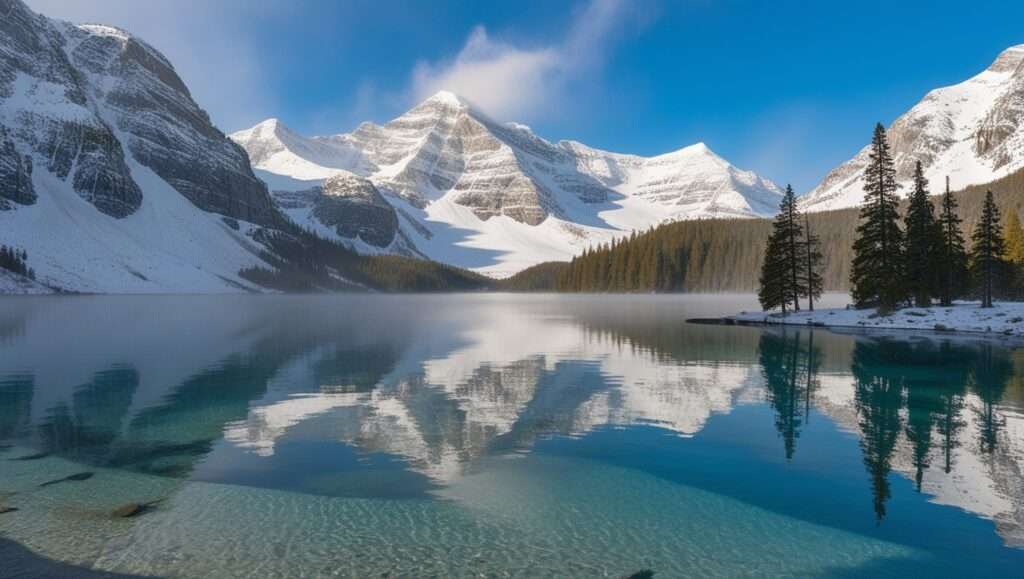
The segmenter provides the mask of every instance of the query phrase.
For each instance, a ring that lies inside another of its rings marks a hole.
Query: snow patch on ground
[[[34,172],[33,181],[39,196],[35,204],[0,213],[0,243],[29,248],[29,266],[34,269],[41,284],[69,291],[92,293],[207,293],[240,292],[255,288],[237,275],[240,269],[263,263],[258,256],[259,247],[243,234],[250,224],[241,223],[242,231],[233,231],[220,217],[197,208],[154,173],[128,157],[132,175],[145,193],[140,209],[126,218],[116,219],[101,213],[74,192],[70,184],[41,169]],[[6,287],[0,286],[0,293],[7,293]]]
[[[1024,302],[998,302],[991,308],[981,308],[978,302],[957,302],[951,307],[934,306],[927,308],[910,307],[899,310],[890,315],[878,315],[875,309],[844,309],[838,308],[809,311],[789,312],[784,318],[780,312],[745,312],[725,318],[736,322],[797,325],[814,325],[832,328],[859,328],[881,330],[913,330],[935,332],[972,333],[1024,337]]]
[[[0,270],[0,295],[34,295],[54,293],[53,290],[26,277],[1,269]]]

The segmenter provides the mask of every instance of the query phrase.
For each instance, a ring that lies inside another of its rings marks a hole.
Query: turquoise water
[[[13,298],[0,300],[0,512],[0,548],[0,576],[351,577],[622,577],[648,568],[658,576],[1018,576],[1024,565],[1024,350],[987,340],[936,340],[920,334],[876,336],[686,324],[685,320],[755,307],[752,296],[448,296],[285,296]],[[151,504],[132,519],[111,514],[126,502]]]

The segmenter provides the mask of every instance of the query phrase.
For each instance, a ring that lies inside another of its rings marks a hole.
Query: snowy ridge
[[[496,122],[457,95],[442,91],[383,126],[363,122],[353,133],[324,137],[303,138],[274,119],[229,136],[249,152],[253,165],[276,193],[310,188],[309,182],[349,173],[369,179],[395,209],[409,252],[502,278],[542,261],[569,259],[587,247],[668,221],[710,217],[749,217],[773,215],[781,193],[771,181],[732,166],[701,143],[651,158],[601,151],[573,141],[547,142],[522,124]],[[358,240],[338,236],[345,241],[359,249]]]
[[[959,84],[931,91],[916,105],[892,123],[888,135],[903,195],[908,191],[915,163],[921,161],[934,193],[940,192],[946,177],[950,177],[952,186],[956,188],[993,181],[1024,167],[1024,44],[1006,49],[985,71]],[[867,164],[869,148],[865,147],[852,159],[835,168],[800,201],[807,210],[818,211],[857,206],[864,200],[862,173]]]

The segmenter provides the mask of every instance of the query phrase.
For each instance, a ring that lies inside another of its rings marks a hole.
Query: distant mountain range
[[[583,248],[668,221],[694,218],[770,216],[776,210],[781,192],[774,183],[753,173],[736,169],[701,143],[652,158],[606,152],[573,141],[547,142],[523,125],[497,123],[456,94],[440,92],[383,126],[365,123],[352,133],[323,137],[302,137],[274,118],[229,136],[247,151],[258,174],[269,184],[279,204],[295,222],[347,243],[364,252],[383,251],[419,255],[503,278],[540,261],[567,260]],[[365,202],[373,206],[372,236],[356,234],[348,222],[338,223],[340,212],[324,209],[344,197],[348,208],[356,203],[341,190],[366,190]],[[328,177],[331,187],[318,187]]]
[[[700,143],[655,158],[607,152],[572,141],[548,142],[521,124],[496,122],[464,99],[442,91],[385,125],[364,123],[351,133],[322,137],[302,137],[274,118],[226,137],[212,123],[166,57],[150,45],[120,29],[101,25],[72,25],[34,13],[20,0],[0,0],[0,173],[0,243],[26,249],[40,285],[87,292],[200,292],[260,290],[242,271],[276,266],[266,255],[271,232],[307,230],[364,254],[396,254],[436,261],[503,278],[540,262],[569,259],[589,247],[667,222],[703,218],[772,216],[781,193],[772,181],[733,166]],[[947,174],[956,187],[989,181],[1024,167],[1024,45],[1006,50],[985,72],[959,85],[936,90],[892,125],[890,135],[901,181],[907,182],[914,161],[921,159],[936,191]],[[831,172],[801,203],[811,211],[853,206],[860,202],[865,151]],[[38,288],[35,284],[7,280],[1,288]]]

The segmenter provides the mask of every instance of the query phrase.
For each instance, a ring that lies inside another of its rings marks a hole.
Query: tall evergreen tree
[[[905,249],[906,273],[906,289],[917,307],[927,307],[931,305],[931,298],[934,292],[936,279],[935,272],[938,265],[938,234],[933,204],[929,199],[928,182],[924,176],[922,165],[919,160],[915,165],[914,182],[914,189],[911,195],[905,221],[906,244]]]
[[[791,304],[795,310],[799,310],[799,296],[804,294],[804,280],[803,271],[805,262],[803,258],[801,248],[803,232],[796,206],[795,193],[788,185],[780,205],[780,210],[773,222],[773,228],[769,237],[762,266],[759,291],[759,299],[763,308],[767,310],[781,308],[784,315]]]
[[[854,255],[851,274],[852,296],[858,307],[866,307],[877,304],[880,310],[892,311],[905,299],[903,261],[903,233],[899,226],[896,171],[884,128],[880,123],[876,125],[869,155],[869,162],[864,175],[865,201],[860,212],[861,222],[857,229],[857,238],[853,245]]]
[[[994,202],[992,191],[987,191],[981,218],[972,235],[971,266],[971,272],[974,283],[982,302],[982,307],[993,307],[993,297],[1004,264],[1005,244],[1002,234],[999,211]]]
[[[1016,209],[1010,208],[1007,212],[1007,217],[1005,227],[1006,255],[1007,261],[1020,265],[1024,263],[1024,232]]]
[[[774,227],[768,240],[762,264],[759,282],[758,294],[759,302],[765,311],[781,308],[784,316],[791,298],[786,290],[786,274],[784,259],[784,237],[780,234],[783,230]]]
[[[1014,299],[1021,299],[1024,295],[1024,228],[1022,228],[1016,208],[1010,207],[1007,212],[1007,217],[1005,225],[1006,260],[1010,269],[1010,277],[1011,291]]]
[[[958,213],[958,204],[950,189],[948,176],[938,219],[938,226],[941,238],[941,245],[939,249],[938,268],[939,277],[940,301],[942,305],[947,307],[952,305],[953,300],[962,295],[966,289],[968,277],[968,260],[961,225],[962,221]]]
[[[821,273],[822,256],[820,239],[812,232],[809,218],[805,213],[804,217],[805,225],[805,237],[803,245],[804,275],[804,294],[807,298],[808,310],[814,311],[814,301],[819,298],[823,290],[823,279]]]

